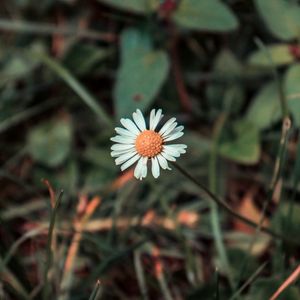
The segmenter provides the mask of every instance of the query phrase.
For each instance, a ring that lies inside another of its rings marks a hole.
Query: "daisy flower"
[[[187,146],[183,144],[174,144],[170,145],[166,143],[179,138],[183,135],[184,126],[177,126],[176,118],[171,118],[158,130],[157,128],[159,123],[163,117],[162,110],[160,109],[156,111],[153,109],[150,114],[150,118],[149,127],[147,127],[145,119],[141,111],[138,109],[133,114],[133,120],[122,118],[120,121],[124,128],[118,127],[114,128],[118,135],[117,135],[110,140],[116,143],[111,147],[111,156],[115,158],[116,165],[121,165],[121,170],[123,171],[137,162],[134,172],[136,178],[141,180],[147,176],[148,162],[151,162],[151,169],[153,177],[156,178],[160,176],[160,168],[171,170],[168,165],[168,161],[174,162],[181,154],[185,153]]]

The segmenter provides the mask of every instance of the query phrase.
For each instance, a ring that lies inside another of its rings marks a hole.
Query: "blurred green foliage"
[[[215,185],[216,193],[226,200],[235,210],[258,222],[266,219],[271,229],[297,242],[300,228],[299,194],[300,164],[299,130],[300,122],[300,2],[296,0],[74,0],[3,0],[0,4],[0,294],[0,299],[42,299],[45,284],[42,277],[47,259],[46,233],[51,211],[48,188],[41,180],[48,180],[57,194],[62,188],[64,192],[55,223],[53,252],[48,281],[50,299],[154,299],[268,299],[299,265],[299,246],[261,234],[258,229],[249,232],[221,208],[217,213],[220,221],[221,237],[217,237],[211,227],[212,214],[206,195],[174,169],[170,172],[164,171],[156,181],[151,176],[138,183],[129,173],[121,174],[110,155],[110,138],[121,117],[128,117],[138,107],[148,116],[150,108],[162,108],[166,117],[176,116],[179,123],[185,125],[185,136],[179,141],[188,145],[188,152],[178,162],[207,187]],[[86,205],[97,195],[102,201],[91,217],[82,218]],[[299,284],[292,283],[278,299],[299,299]],[[78,243],[72,267],[66,275],[66,263],[73,237]],[[61,279],[69,274],[72,280],[66,291],[61,291]],[[292,127],[282,131],[282,125],[288,116],[291,120]],[[218,242],[225,250],[225,261],[215,247]],[[80,222],[87,222],[86,228],[77,227]],[[196,224],[187,223],[197,215]],[[102,284],[94,288],[98,278]]]

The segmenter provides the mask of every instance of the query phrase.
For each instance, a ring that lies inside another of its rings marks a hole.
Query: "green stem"
[[[257,228],[258,224],[247,218],[235,212],[225,201],[221,199],[213,193],[201,183],[175,162],[173,163],[172,163],[177,170],[181,172],[184,176],[196,185],[214,201],[218,206],[222,208],[235,218],[252,227]],[[296,245],[300,245],[300,241],[293,239],[287,237],[270,229],[267,227],[261,226],[261,231],[277,239],[282,240],[288,243]]]
[[[29,22],[27,21],[20,21],[14,20],[0,19],[0,30],[5,31],[13,31],[23,33],[31,34],[50,35],[55,35],[55,34],[75,37],[78,38],[85,38],[95,40],[100,40],[108,42],[112,42],[116,41],[116,37],[112,34],[108,33],[100,33],[97,31],[83,29],[74,27],[58,26],[50,24]]]
[[[273,176],[270,186],[271,193],[273,193],[275,187],[282,173],[283,159],[286,152],[286,146],[288,139],[289,134],[291,127],[291,121],[289,117],[285,117],[283,120],[282,124],[282,128],[280,141],[278,153],[276,158]]]

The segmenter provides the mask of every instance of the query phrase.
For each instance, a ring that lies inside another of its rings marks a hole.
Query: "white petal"
[[[147,172],[148,168],[147,165],[143,165],[142,170],[142,178],[141,176],[140,181],[141,179],[146,177],[147,176]]]
[[[142,113],[138,108],[136,111],[136,112],[133,113],[133,117],[134,121],[140,130],[142,131],[146,130],[146,125],[145,120]]]
[[[174,157],[163,151],[162,153],[161,151],[161,155],[166,159],[170,161],[176,161],[176,159]]]
[[[178,149],[182,150],[180,149],[186,149],[187,147],[187,145],[183,144],[169,144],[171,145],[166,145],[169,147]]]
[[[179,157],[181,153],[185,153],[186,151],[184,149],[171,147],[167,145],[166,144],[163,148],[163,151],[168,154],[174,157]]]
[[[169,133],[166,135],[164,135],[164,139],[165,139],[178,132],[181,132],[184,128],[184,126],[179,126],[177,127]]]
[[[153,123],[155,119],[156,113],[155,114],[155,109],[152,109],[150,113],[149,128],[150,130],[154,130],[151,128],[153,127]]]
[[[159,164],[156,157],[152,157],[154,158],[151,158],[152,166],[152,174],[154,178],[158,178],[160,174],[160,169]]]
[[[123,163],[128,160],[132,157],[138,153],[135,151],[131,151],[133,152],[129,152],[121,155],[115,160],[116,165],[122,164]]]
[[[123,136],[136,137],[136,134],[135,134],[131,132],[126,129],[120,127],[116,127],[115,130],[117,133]]]
[[[123,126],[128,130],[133,133],[137,135],[138,134],[141,132],[139,130],[132,120],[128,119],[126,119],[122,118],[120,121]]]
[[[180,138],[182,136],[183,136],[184,133],[182,132],[177,132],[173,134],[168,136],[168,137],[164,139],[165,142],[174,140]]]
[[[156,114],[155,117],[154,116],[152,123],[151,120],[151,116],[150,119],[150,130],[155,130],[155,129],[162,118],[163,117],[162,112],[162,111],[163,110],[159,109]]]
[[[137,153],[136,155],[127,161],[122,165],[121,166],[121,170],[123,171],[129,167],[137,161],[140,157],[139,153],[138,155]]]
[[[140,179],[141,180],[147,176],[148,169],[147,162],[145,165],[144,162],[142,167]]]
[[[135,140],[136,139],[132,137],[120,136],[119,135],[111,138],[110,139],[110,140],[117,143],[130,144],[134,144]]]
[[[143,162],[143,158],[141,157],[136,165],[134,172],[134,176],[138,179],[140,179],[140,177],[142,173]]]
[[[161,168],[165,170],[166,169],[171,170],[171,169],[168,165],[167,161],[160,153],[157,157],[159,163],[161,167]]]
[[[119,150],[117,151],[125,150],[134,149],[135,147],[134,145],[130,144],[115,144],[111,146],[111,150]]]
[[[174,130],[174,132],[178,132],[183,130],[184,128],[185,127],[181,125],[181,126],[176,127]]]
[[[177,125],[177,122],[174,122],[173,124],[169,126],[169,127],[162,135],[163,137],[167,137],[167,135],[173,131]]]
[[[147,171],[148,167],[147,165],[148,159],[147,157],[143,157],[142,164],[141,174],[140,179],[141,180],[147,176]]]
[[[142,180],[142,178],[146,177],[147,175],[147,164],[148,158],[146,157],[141,157],[138,162],[136,166],[134,171],[134,175],[137,179]]]
[[[169,128],[176,120],[176,118],[172,118],[168,120],[163,126],[160,130],[159,133],[162,135],[165,131],[169,129]]]
[[[114,157],[115,157],[131,152],[135,152],[135,149],[130,149],[128,150],[115,150],[111,152],[111,156]]]

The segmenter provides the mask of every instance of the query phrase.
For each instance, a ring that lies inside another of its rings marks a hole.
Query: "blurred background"
[[[300,299],[299,277],[300,187],[300,148],[298,144],[300,120],[300,0],[157,0],[1,0],[0,5],[0,299],[147,299],[257,299]],[[111,138],[121,117],[129,117],[139,107],[147,116],[152,108],[162,108],[167,119],[175,116],[180,124],[185,126],[185,135],[179,142],[188,145],[187,153],[177,161],[189,174],[232,207],[235,212],[253,221],[258,226],[249,226],[215,203],[194,183],[173,167],[171,171],[163,171],[156,181],[150,174],[144,181],[135,180],[131,169],[121,173],[110,156]],[[262,227],[270,229],[270,233],[262,233]]]

